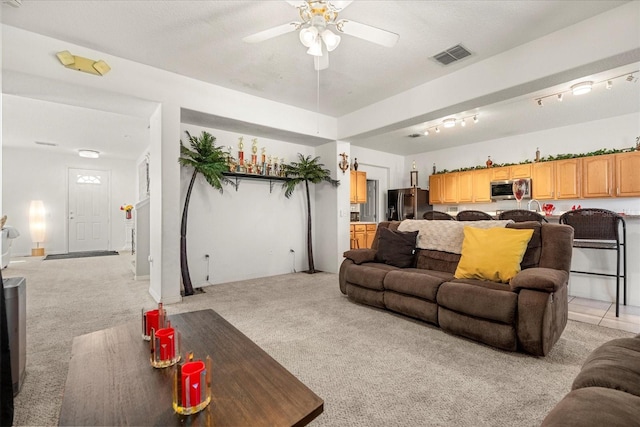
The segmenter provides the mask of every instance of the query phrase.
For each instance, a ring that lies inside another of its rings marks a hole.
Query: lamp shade
[[[333,51],[339,44],[341,40],[341,37],[335,34],[331,31],[327,29],[323,31],[321,35],[324,42],[329,52]]]
[[[33,243],[39,243],[44,242],[45,236],[45,211],[43,201],[39,200],[34,200],[30,202],[29,215],[29,219],[31,239]]]
[[[308,54],[313,56],[317,56],[318,57],[323,56],[322,49],[322,42],[320,38],[317,38],[307,51]]]
[[[300,31],[299,36],[301,43],[306,47],[310,48],[316,40],[318,32],[316,28],[314,27],[307,27],[309,28],[305,28]]]

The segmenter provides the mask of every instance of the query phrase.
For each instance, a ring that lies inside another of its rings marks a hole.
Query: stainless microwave
[[[499,181],[491,181],[490,186],[490,193],[492,201],[506,200],[516,200],[514,193],[513,186],[514,181],[519,181],[517,180],[501,180]],[[531,178],[523,178],[524,184],[524,192],[523,199],[531,199]]]

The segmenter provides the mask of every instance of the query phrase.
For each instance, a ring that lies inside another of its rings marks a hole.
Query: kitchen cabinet
[[[580,184],[580,178],[581,164],[580,159],[569,159],[564,160],[536,163],[531,165],[532,189],[532,198],[540,200],[575,199],[581,197]]]
[[[376,224],[366,224],[352,223],[350,226],[351,249],[360,248],[371,248],[373,241],[375,237],[377,226]]]
[[[511,177],[510,167],[498,167],[496,168],[491,168],[492,178],[492,180],[509,180]]]
[[[449,173],[444,175],[444,179],[443,184],[442,195],[443,203],[458,203],[458,173]]]
[[[431,205],[444,203],[443,200],[443,188],[444,178],[446,174],[432,174],[429,178],[429,202]]]
[[[582,198],[606,198],[614,196],[613,192],[614,188],[614,155],[604,155],[600,156],[585,157],[581,159],[582,165]]]
[[[555,191],[555,168],[553,162],[542,162],[540,163],[536,163],[532,165],[532,198],[542,200],[554,199]]]
[[[510,179],[527,178],[531,178],[531,164],[521,164],[519,165],[514,165],[510,166]]]
[[[473,190],[474,202],[485,202],[487,203],[491,201],[490,192],[490,183],[492,175],[491,169],[481,169],[473,171],[472,177],[473,175]]]
[[[366,248],[372,248],[372,246],[376,233],[377,225],[375,224],[366,224]]]
[[[580,184],[581,159],[568,159],[564,160],[554,161],[555,173],[555,199],[576,199],[581,197]]]
[[[458,203],[471,203],[474,201],[473,180],[473,175],[472,171],[467,171],[458,173]]]
[[[616,192],[617,197],[640,197],[640,151],[635,151],[635,152],[615,154],[614,158],[615,162]]]
[[[366,172],[356,171],[352,170],[350,173],[350,203],[357,204],[366,203],[367,199]]]

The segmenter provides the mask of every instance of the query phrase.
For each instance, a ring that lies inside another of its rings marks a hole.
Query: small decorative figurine
[[[437,164],[433,163],[432,170],[432,174],[436,174],[436,165]]]
[[[636,139],[636,144],[635,149],[636,151],[640,151],[640,137],[639,135]]]
[[[486,162],[486,165],[488,168],[492,167],[493,163],[493,161],[492,161],[490,156],[488,156],[488,158]]]
[[[539,148],[536,149],[535,158],[535,162],[539,162],[540,160],[540,152]]]
[[[358,169],[359,165],[357,159],[358,158],[354,158],[353,168],[356,172]]]

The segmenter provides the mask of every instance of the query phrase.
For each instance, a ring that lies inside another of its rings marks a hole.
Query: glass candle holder
[[[144,340],[149,341],[151,337],[151,330],[158,330],[165,327],[166,311],[163,307],[162,303],[159,303],[157,309],[146,311],[142,308],[142,336]]]
[[[211,384],[212,360],[208,355],[204,361],[200,360],[193,360],[193,354],[189,353],[183,363],[178,363],[174,371],[173,402],[173,408],[176,413],[183,415],[188,415],[197,413],[207,407],[211,400]]]
[[[180,332],[171,327],[170,322],[169,322],[167,327],[156,331],[152,329],[151,333],[150,348],[151,346],[150,359],[151,365],[156,368],[163,368],[171,366],[175,364],[180,360],[181,338]]]

